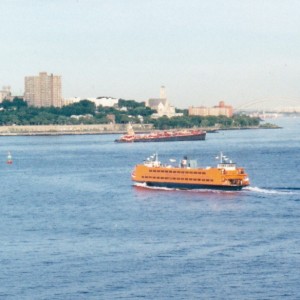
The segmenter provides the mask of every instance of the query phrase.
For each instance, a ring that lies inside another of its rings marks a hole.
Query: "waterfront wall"
[[[16,125],[12,126],[0,126],[0,136],[17,135],[51,135],[86,134],[102,134],[125,133],[127,130],[127,124],[92,124],[90,125],[34,125],[20,126]],[[136,132],[145,132],[149,131],[153,128],[153,124],[134,124],[133,127]]]

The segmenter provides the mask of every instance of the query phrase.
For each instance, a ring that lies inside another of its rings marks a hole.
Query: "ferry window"
[[[154,170],[149,170],[151,172]]]

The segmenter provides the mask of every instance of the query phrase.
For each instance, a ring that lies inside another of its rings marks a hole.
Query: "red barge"
[[[142,142],[156,142],[179,141],[184,141],[205,140],[206,132],[202,130],[198,129],[193,129],[169,131],[154,131],[148,134],[135,134],[131,125],[130,127],[129,125],[127,134],[126,134],[115,140],[115,142],[121,143]]]

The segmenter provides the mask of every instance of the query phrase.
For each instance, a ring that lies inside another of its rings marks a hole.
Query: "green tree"
[[[118,107],[120,108],[124,107],[132,109],[139,107],[145,107],[145,103],[143,102],[137,102],[134,100],[129,100],[119,99],[118,103]]]
[[[82,101],[65,106],[64,105],[61,109],[61,114],[66,116],[77,115],[83,115],[88,114],[95,115],[96,107],[94,103],[88,100],[82,100]]]

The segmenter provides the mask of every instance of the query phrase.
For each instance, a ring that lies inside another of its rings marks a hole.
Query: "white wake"
[[[266,188],[252,187],[248,187],[244,188],[245,191],[249,191],[257,193],[270,194],[293,194],[296,192],[286,189],[288,190],[280,190],[272,188],[270,189]]]

